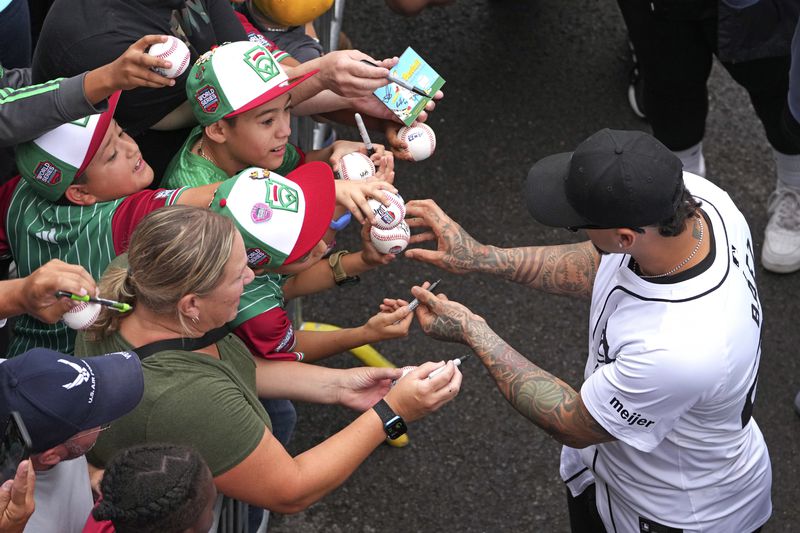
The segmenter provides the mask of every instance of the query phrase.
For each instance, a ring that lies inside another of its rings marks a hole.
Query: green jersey
[[[192,148],[202,134],[203,130],[202,126],[196,126],[191,132],[179,151],[173,158],[165,172],[162,185],[169,188],[188,186],[192,187],[211,184],[223,181],[230,177],[221,169],[208,160],[193,152]],[[280,167],[272,170],[278,174],[284,176],[293,170],[303,162],[303,158],[298,149],[287,143],[283,161]]]
[[[158,208],[175,204],[183,190],[146,190],[121,199],[95,204],[91,206],[59,205],[42,198],[24,181],[20,180],[15,189],[6,213],[6,231],[19,278],[24,277],[52,259],[82,266],[97,280],[113,258],[126,249],[134,228],[145,215]],[[45,324],[28,315],[23,315],[16,320],[13,338],[7,356],[12,357],[35,347],[42,347],[65,353],[72,353],[75,333],[63,323]]]

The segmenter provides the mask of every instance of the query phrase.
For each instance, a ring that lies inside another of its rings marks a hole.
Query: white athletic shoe
[[[776,189],[771,195],[769,200],[768,211],[770,218],[766,228],[761,260],[765,269],[777,273],[790,273],[800,269],[800,189],[788,186],[778,182]]]

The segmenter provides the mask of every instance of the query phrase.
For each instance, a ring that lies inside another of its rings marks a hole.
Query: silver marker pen
[[[452,360],[453,363],[456,367],[461,366],[462,362],[469,357],[470,357],[471,353],[466,355]],[[447,365],[445,365],[432,371],[428,376],[428,380],[444,371]]]
[[[363,142],[367,150],[368,156],[372,156],[375,152],[375,151],[362,118],[359,113],[355,113],[355,120],[360,134]]]

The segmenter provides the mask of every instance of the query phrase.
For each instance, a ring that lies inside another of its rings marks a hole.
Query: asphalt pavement
[[[520,190],[529,166],[544,155],[573,149],[583,138],[604,127],[648,130],[647,124],[634,116],[625,100],[629,66],[624,25],[613,0],[518,1],[508,0],[460,0],[446,8],[431,9],[411,20],[392,14],[381,0],[351,0],[346,7],[344,29],[358,48],[378,58],[398,55],[410,45],[446,78],[445,97],[428,121],[437,134],[437,153],[423,163],[398,163],[396,185],[405,199],[433,198],[478,240],[502,246],[554,244],[579,238],[568,231],[546,228],[531,220],[525,209]],[[301,514],[272,517],[272,532],[442,532],[569,531],[562,483],[558,474],[559,444],[508,406],[477,358],[464,363],[461,395],[439,412],[410,425],[410,446],[400,449],[381,445],[344,485]],[[537,364],[579,388],[585,363],[588,303],[541,294],[486,275],[457,276],[402,258],[391,265],[363,276],[360,285],[338,288],[302,301],[305,319],[345,326],[362,325],[374,312],[383,297],[408,297],[411,285],[442,277],[440,290],[484,317],[503,338]],[[800,383],[797,316],[800,274],[780,276],[758,269],[757,280],[764,313],[763,352],[754,416],[765,434],[773,464],[773,516],[764,531],[797,531],[800,527],[800,507],[796,503],[800,473],[800,421],[791,408]],[[710,84],[710,109],[704,146],[709,178],[727,190],[749,221],[758,256],[763,238],[767,201],[775,180],[771,151],[745,92],[716,64]],[[341,407],[300,405],[297,434],[289,449],[294,455],[310,448],[346,425],[356,415]],[[415,324],[408,338],[379,344],[378,349],[399,366],[464,355],[465,347],[429,340]],[[358,361],[345,353],[324,363],[339,367],[355,366]],[[359,247],[355,229],[349,229],[341,241],[352,250]],[[360,139],[354,129],[340,128],[340,138]]]

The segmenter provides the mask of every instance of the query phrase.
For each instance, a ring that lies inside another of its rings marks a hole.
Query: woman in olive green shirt
[[[240,339],[230,334],[218,342],[193,352],[172,350],[157,353],[143,360],[145,391],[141,404],[102,435],[89,460],[100,467],[119,449],[143,442],[165,442],[194,445],[211,469],[217,489],[227,496],[281,513],[299,512],[340,485],[387,436],[380,416],[370,407],[383,398],[393,411],[408,423],[435,411],[458,393],[462,375],[452,363],[430,380],[427,376],[442,363],[425,363],[400,380],[401,369],[377,368],[330,369],[291,361],[254,360]],[[202,336],[234,318],[243,287],[253,279],[242,239],[230,220],[204,209],[173,207],[153,212],[145,218],[132,236],[126,266],[124,256],[112,263],[100,282],[102,296],[132,304],[135,310],[124,314],[106,310],[90,331],[79,336],[76,354],[87,355],[117,350],[128,350],[161,340]],[[341,404],[363,412],[351,424],[315,447],[293,458],[271,434],[268,416],[258,400],[258,396]],[[408,306],[396,305],[392,312],[399,321],[409,313]]]

